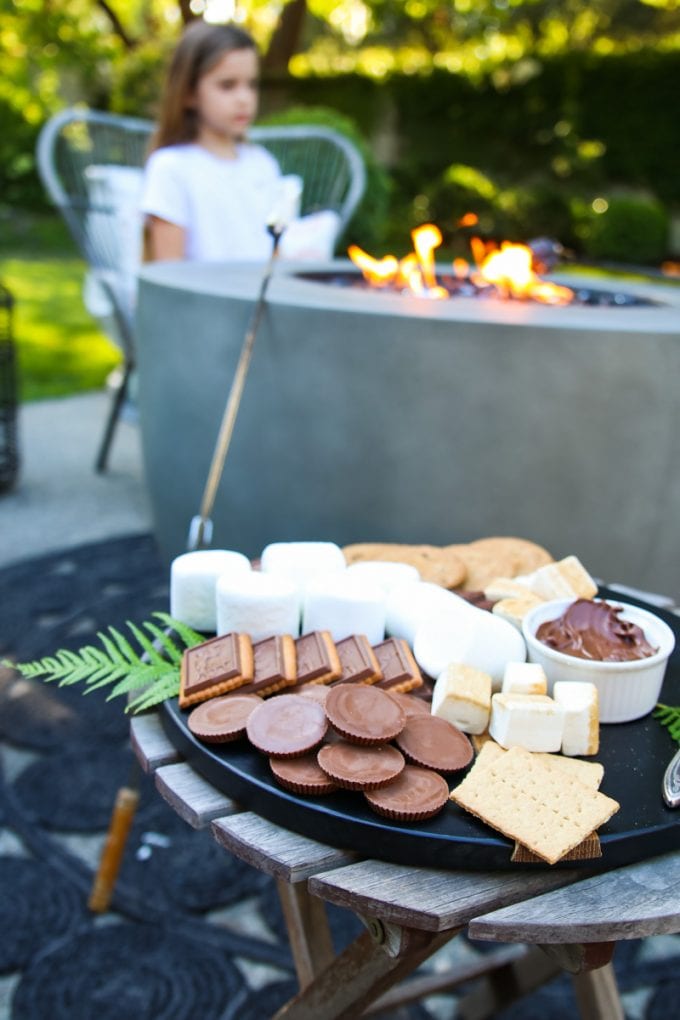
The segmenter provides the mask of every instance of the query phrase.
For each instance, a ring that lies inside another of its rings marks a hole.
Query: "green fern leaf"
[[[160,680],[149,689],[128,703],[126,711],[130,712],[135,714],[153,707],[170,698],[179,695],[179,675],[176,673],[168,676],[165,680]]]
[[[168,634],[163,631],[154,623],[147,621],[143,625],[146,630],[153,636],[155,640],[165,651],[169,659],[177,665],[181,662],[183,651],[178,649]]]
[[[146,636],[143,631],[130,621],[126,621],[126,624],[137,641],[144,650],[150,662],[154,664],[161,664],[166,662],[156,645]]]
[[[107,701],[116,697],[130,692],[139,688],[158,681],[168,676],[176,677],[179,685],[179,671],[175,668],[170,668],[168,663],[155,665],[143,670],[139,669],[132,670],[127,676],[119,681],[112,689],[107,696]]]
[[[204,635],[191,628],[164,612],[155,612],[152,615],[160,620],[165,627],[171,629],[178,634],[186,647],[191,647],[203,643],[206,639]]]
[[[668,706],[661,703],[658,703],[653,711],[653,717],[657,719],[663,726],[667,728],[671,737],[680,745],[680,706]]]

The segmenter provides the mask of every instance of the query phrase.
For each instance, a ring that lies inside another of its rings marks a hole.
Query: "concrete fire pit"
[[[294,276],[305,267],[281,264],[272,283],[215,509],[213,545],[257,554],[268,541],[289,539],[370,540],[451,543],[493,534],[531,537],[559,556],[574,552],[600,577],[680,596],[680,402],[680,289],[626,284],[625,292],[651,298],[657,305],[620,308],[558,307],[464,298],[442,301],[340,288]],[[190,519],[197,513],[226,397],[259,284],[260,272],[250,267],[169,263],[144,267],[140,281],[138,329],[141,422],[146,469],[159,544],[167,559],[185,550]],[[347,268],[341,261],[323,269]]]

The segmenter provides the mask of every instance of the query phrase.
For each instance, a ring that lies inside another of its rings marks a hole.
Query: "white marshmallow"
[[[337,571],[344,571],[346,567],[345,557],[339,546],[330,542],[312,541],[273,542],[264,548],[261,555],[261,569],[263,573],[283,575],[291,579],[302,590],[310,580],[316,577]]]
[[[216,583],[219,576],[223,574],[233,577],[242,576],[251,573],[251,566],[247,557],[239,552],[209,549],[191,552],[180,555],[172,561],[170,587],[170,615],[190,627],[203,632],[214,632],[216,628]]]
[[[420,581],[420,575],[416,567],[407,564],[384,561],[363,561],[348,565],[347,573],[353,577],[379,585],[383,590],[387,594],[401,584]]]
[[[310,581],[306,587],[303,612],[302,634],[317,630],[329,630],[333,640],[337,641],[354,634],[365,634],[370,644],[376,644],[384,640],[385,622],[385,596],[379,585],[366,583],[351,577],[346,572],[332,574]]]
[[[236,577],[224,574],[218,579],[216,589],[217,633],[243,632],[248,633],[254,642],[276,635],[289,634],[296,637],[299,633],[300,615],[300,593],[296,585],[289,579],[254,571],[249,574]]]
[[[403,638],[413,647],[416,632],[420,624],[435,614],[439,615],[446,614],[452,619],[477,611],[466,600],[442,587],[433,583],[420,581],[402,584],[389,591],[387,597],[386,620],[386,632],[390,636]],[[431,676],[439,675],[438,671]]]
[[[553,687],[553,698],[563,709],[565,716],[561,751],[568,756],[597,754],[599,747],[599,712],[598,691],[594,684],[583,681],[556,681]]]
[[[485,731],[489,723],[492,681],[489,675],[471,667],[458,664],[450,664],[437,678],[433,689],[432,706],[432,714],[445,719],[464,732],[478,735]]]
[[[562,707],[549,697],[499,693],[492,696],[489,733],[493,739],[505,749],[518,746],[532,752],[557,752],[561,749],[564,725],[564,713]]]
[[[440,613],[420,624],[416,632],[413,645],[414,656],[422,669],[431,676],[437,677],[450,663],[460,663],[472,666],[492,676],[494,690],[500,689],[507,661],[524,661],[526,657],[526,647],[523,637],[512,625],[485,611],[472,607],[467,614],[459,614],[456,619]]]
[[[542,666],[538,663],[516,662],[508,662],[505,667],[502,684],[502,693],[507,694],[513,693],[529,695],[546,695],[548,690],[547,678]]]

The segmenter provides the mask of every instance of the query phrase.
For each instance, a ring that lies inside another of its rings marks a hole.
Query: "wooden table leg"
[[[334,958],[334,951],[324,903],[316,897],[310,895],[304,882],[292,884],[278,878],[277,887],[288,932],[300,990],[304,990],[310,984],[314,977],[328,966]]]
[[[396,945],[394,926],[388,926],[392,929],[389,939],[382,943],[376,940],[377,931],[362,934],[302,992],[283,1007],[275,1016],[274,1020],[345,1020],[353,1020],[385,990],[410,973],[433,953],[458,933],[459,929],[436,933],[399,928],[399,946]]]
[[[588,970],[572,975],[572,979],[577,1000],[581,1020],[624,1020],[624,1013],[620,998],[612,963],[595,970]]]

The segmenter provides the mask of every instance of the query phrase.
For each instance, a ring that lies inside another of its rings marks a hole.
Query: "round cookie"
[[[342,741],[332,744],[324,745],[317,754],[317,761],[321,769],[337,786],[352,790],[376,790],[392,782],[404,769],[405,763],[403,755],[391,745],[371,746],[359,746]]]
[[[369,685],[341,684],[331,689],[325,703],[325,713],[333,729],[349,742],[366,746],[387,743],[399,734],[405,725],[406,717],[401,707],[388,693]]]
[[[447,783],[438,773],[428,769],[407,765],[396,779],[387,786],[364,794],[369,805],[377,814],[394,820],[409,821],[420,821],[433,817],[445,806],[449,797],[449,791]]]
[[[326,733],[328,725],[323,705],[309,698],[291,694],[281,694],[261,703],[248,718],[246,728],[247,735],[252,745],[269,757],[294,758],[306,754],[321,743]]]
[[[211,699],[202,703],[193,709],[187,719],[188,728],[200,740],[207,743],[222,743],[235,740],[244,735],[246,731],[247,720],[254,709],[262,704],[262,699],[255,694],[241,695],[234,693]]]
[[[356,543],[344,547],[343,552],[348,564],[366,561],[385,561],[409,564],[417,569],[423,581],[435,583],[447,588],[452,588],[460,585],[464,582],[466,574],[465,564],[452,547],[443,547],[427,545],[415,545],[396,543]]]
[[[412,716],[396,739],[397,745],[409,762],[439,772],[454,772],[465,768],[471,761],[474,753],[472,745],[467,736],[450,723],[437,716]]]
[[[457,555],[465,565],[467,574],[464,580],[459,586],[470,591],[483,590],[489,582],[498,577],[510,578],[523,574],[530,573],[542,566],[553,561],[551,554],[541,546],[526,539],[511,537],[494,536],[477,540],[467,544],[456,544],[445,547]]]

